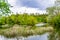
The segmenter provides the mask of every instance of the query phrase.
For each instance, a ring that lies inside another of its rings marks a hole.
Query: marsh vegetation
[[[4,36],[9,38],[13,37],[17,37],[21,36],[26,37],[32,35],[40,35],[46,33],[46,32],[50,34],[49,39],[50,40],[60,40],[60,4],[59,6],[60,2],[59,0],[56,0],[55,2],[55,6],[49,7],[45,10],[49,13],[47,14],[42,14],[42,15],[38,13],[34,14],[35,13],[30,14],[26,13],[21,14],[19,13],[13,14],[15,13],[11,12],[9,8],[12,7],[11,5],[4,0],[1,0],[0,3],[0,35],[4,35]],[[42,26],[38,26],[38,27],[35,25],[40,23],[46,23],[46,25]],[[18,39],[17,38],[17,40],[18,40]]]

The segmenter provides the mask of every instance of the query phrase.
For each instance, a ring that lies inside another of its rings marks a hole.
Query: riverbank
[[[37,27],[33,28],[25,27],[17,26],[13,26],[13,27],[5,29],[0,29],[0,35],[3,35],[7,37],[11,37],[22,36],[26,37],[32,35],[40,35],[44,33],[53,31],[53,28],[51,27]]]
[[[20,37],[8,38],[5,37],[0,35],[0,40],[48,40],[48,38],[49,34],[47,33],[42,34],[44,35],[34,35],[26,37],[21,37],[20,35]]]

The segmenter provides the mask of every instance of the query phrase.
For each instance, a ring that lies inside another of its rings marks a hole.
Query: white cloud
[[[20,1],[20,6],[18,6],[16,2],[18,1],[16,0],[8,0],[8,2],[12,7],[13,5],[13,8],[22,6],[21,2]]]
[[[16,13],[17,12],[25,13],[23,12],[28,13],[39,13],[42,14],[47,12],[44,10],[40,10],[37,8],[24,7],[23,7],[21,3],[20,5],[21,2],[19,0],[20,4],[19,2],[19,7],[16,3],[17,0],[8,0],[8,2],[14,7],[10,8],[12,12]],[[43,8],[46,7],[53,5],[55,0],[34,0],[39,4],[41,4],[38,6],[41,6],[42,4]],[[25,1],[27,0],[23,0]],[[30,1],[31,0],[29,0],[29,1]]]
[[[53,6],[55,2],[55,0],[36,0],[38,3],[45,7]]]
[[[8,3],[12,5],[13,6],[17,5],[16,4],[16,0],[8,0]]]
[[[42,6],[42,10],[43,9],[47,7],[52,6],[54,5],[54,1],[56,0],[22,0],[25,1],[30,1],[37,2],[39,7],[41,8]],[[23,1],[19,0],[8,0],[9,3],[13,6],[21,6],[20,7],[24,6],[24,4],[23,6],[21,2]],[[19,1],[19,5],[17,3],[17,1]],[[28,4],[29,3],[25,4],[28,5]]]
[[[22,7],[14,7],[10,9],[12,10],[11,11],[15,13],[17,12],[20,13],[26,13],[30,14],[31,13],[36,13],[34,14],[38,13],[42,14],[47,12],[44,10],[43,11],[38,9],[39,8],[34,8]]]

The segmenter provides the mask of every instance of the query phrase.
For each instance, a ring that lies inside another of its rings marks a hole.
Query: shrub
[[[49,17],[48,19],[48,23],[53,26],[54,29],[55,27],[56,31],[59,31],[60,29],[60,14],[58,14],[52,17]]]
[[[0,20],[0,25],[6,25],[4,24],[12,25],[16,24],[21,25],[33,26],[38,23],[42,22],[46,22],[46,16],[48,15],[36,15],[32,14],[34,15],[22,14],[15,14],[17,15],[13,14],[7,17],[2,17]]]

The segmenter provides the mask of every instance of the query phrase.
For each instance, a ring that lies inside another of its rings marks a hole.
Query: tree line
[[[9,16],[2,16],[0,19],[0,25],[6,25],[4,24],[15,25],[13,24],[24,25],[33,26],[38,23],[44,22],[44,23],[48,22],[46,20],[47,15],[43,14],[45,15],[36,15],[32,14],[30,15],[26,13],[22,14],[15,14],[17,15],[13,14]]]

